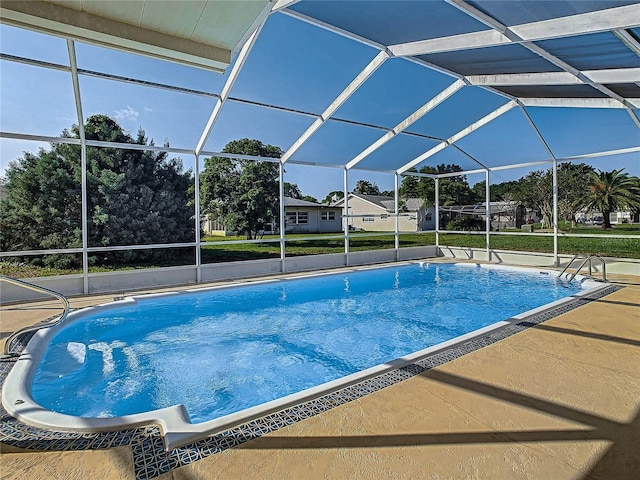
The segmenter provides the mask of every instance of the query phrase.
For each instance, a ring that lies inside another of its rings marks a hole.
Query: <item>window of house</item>
[[[308,224],[308,220],[309,216],[308,212],[286,212],[286,224]]]
[[[333,211],[322,211],[321,214],[321,220],[324,221],[334,221],[335,219],[335,212]]]
[[[297,222],[297,212],[286,212],[286,217],[285,215],[286,220],[286,224],[296,224]]]
[[[362,220],[364,222],[374,222],[375,220],[373,216],[364,216]]]
[[[381,215],[381,221],[386,221],[388,219],[388,215]]]

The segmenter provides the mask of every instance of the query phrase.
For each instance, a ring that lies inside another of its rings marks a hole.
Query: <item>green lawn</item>
[[[245,237],[229,237],[207,236],[202,239],[203,242],[221,242],[217,245],[208,245],[201,247],[202,264],[236,261],[276,258],[280,258],[280,245],[278,236],[266,237],[257,243],[233,243]],[[608,257],[631,258],[640,258],[640,238],[610,238],[566,237],[560,236],[558,240],[559,252],[565,254],[595,254]],[[286,256],[312,255],[344,252],[344,239],[338,234],[314,235],[317,239],[303,240],[310,235],[286,235]],[[553,253],[553,237],[529,235],[496,235],[491,236],[492,249]],[[40,268],[17,262],[9,258],[0,262],[0,274],[19,278],[82,273],[77,269],[60,270],[49,268]],[[367,236],[363,231],[350,234],[350,251],[361,251],[394,248],[394,235],[390,233],[381,235]],[[560,232],[568,234],[640,235],[640,224],[623,224],[606,231],[598,227],[580,226],[572,229],[570,224],[560,224]],[[454,234],[440,234],[440,246],[485,248],[485,234],[480,235],[464,233]],[[400,248],[435,244],[435,232],[421,233],[401,233],[400,238]],[[149,265],[133,265],[128,267],[91,267],[89,272],[97,272],[141,268],[149,268]],[[193,265],[193,257],[192,252],[170,264],[174,265]]]

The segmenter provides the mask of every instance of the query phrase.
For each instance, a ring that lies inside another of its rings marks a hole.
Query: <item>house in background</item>
[[[285,205],[285,233],[317,233],[342,232],[341,208],[293,198],[289,197],[284,197]]]
[[[342,232],[342,208],[288,197],[284,197],[285,209],[285,233],[319,233]],[[219,219],[213,219],[208,216],[202,221],[202,229],[207,234],[224,236],[237,234],[231,230]],[[259,235],[264,234],[278,234],[279,226],[279,219],[275,218],[270,222],[265,224],[260,232],[255,232]]]
[[[394,215],[395,207],[394,197],[350,193],[348,198],[349,216],[348,223],[350,229],[370,231],[395,231],[395,225]],[[425,209],[423,200],[418,198],[400,199],[399,231],[405,232],[414,231],[435,230],[434,208]],[[344,209],[344,200],[340,199],[332,205]]]

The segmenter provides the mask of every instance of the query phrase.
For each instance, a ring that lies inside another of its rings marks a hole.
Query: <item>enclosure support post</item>
[[[434,212],[435,218],[436,246],[436,254],[438,257],[440,248],[439,237],[440,222],[439,207],[439,177],[434,177],[435,185],[435,214]]]
[[[557,161],[554,155],[553,162],[553,229],[553,240],[554,262],[554,267],[559,267],[558,242],[558,188],[557,165]]]
[[[343,181],[344,209],[343,215],[344,219],[343,225],[344,225],[345,257],[345,262],[346,266],[349,266],[349,227],[348,192],[348,170],[345,166],[344,170]]]
[[[84,127],[84,120],[78,76],[76,55],[75,50],[75,43],[71,40],[67,40],[67,45],[71,71],[71,75],[74,93],[77,117],[78,117],[78,130],[81,143],[81,218],[82,252],[83,282],[83,292],[85,295],[89,293],[88,260],[88,230],[87,195],[87,152],[86,137]]]
[[[399,261],[399,250],[400,246],[399,239],[399,174],[395,171],[394,178],[394,208],[395,218],[394,237],[395,257],[396,261]]]
[[[284,192],[284,167],[282,162],[279,162],[279,201],[280,223],[279,227],[280,231],[280,250],[281,268],[281,272],[284,273],[285,271],[285,257],[286,259],[285,250],[285,234],[286,220],[285,215]]]
[[[491,262],[490,234],[491,228],[491,219],[490,196],[490,171],[487,169],[485,172],[485,210],[486,220],[485,224],[486,232],[486,248],[487,260]]]
[[[201,216],[200,193],[199,166],[199,155],[195,153],[194,164],[194,184],[195,206],[195,240],[196,244],[195,249],[196,281],[198,283],[202,283],[202,274],[201,243]]]

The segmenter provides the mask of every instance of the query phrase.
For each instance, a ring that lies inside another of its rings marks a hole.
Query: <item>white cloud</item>
[[[145,106],[144,109],[146,112],[151,112],[154,111],[150,108]]]
[[[115,116],[118,121],[129,120],[137,120],[138,116],[139,116],[140,112],[128,105],[126,109],[115,110]]]

